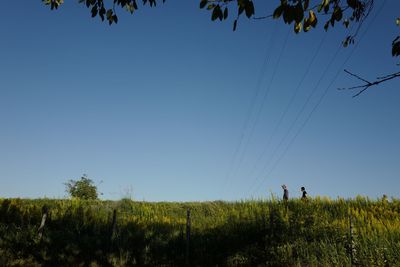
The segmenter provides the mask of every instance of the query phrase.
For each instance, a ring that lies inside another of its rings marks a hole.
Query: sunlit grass
[[[151,203],[126,200],[116,201],[95,201],[39,199],[35,200],[15,199],[0,199],[0,266],[111,266],[181,266],[186,264],[186,210],[191,210],[190,264],[196,266],[350,266],[351,262],[360,266],[400,266],[400,201],[396,199],[389,200],[383,199],[376,200],[360,197],[348,200],[319,197],[307,201],[293,200],[286,202],[274,200],[255,200],[232,202]],[[49,207],[49,214],[42,240],[38,238],[37,230],[40,224],[43,206]],[[117,210],[116,228],[112,229],[113,209]],[[350,216],[352,227],[352,233],[350,236]]]

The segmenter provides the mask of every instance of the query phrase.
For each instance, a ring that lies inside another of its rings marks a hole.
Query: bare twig
[[[360,80],[366,82],[364,83],[370,84],[370,82],[364,79],[357,75],[352,73],[349,71],[345,69],[344,71],[354,77],[355,77]]]
[[[270,18],[274,17],[273,16],[273,14],[269,15],[260,17],[254,17],[251,19],[258,20]]]
[[[400,72],[396,72],[391,74],[380,77],[377,77],[375,81],[371,82],[363,78],[358,75],[351,72],[345,69],[344,71],[350,75],[356,78],[364,83],[364,84],[346,88],[338,88],[338,90],[348,90],[361,89],[352,97],[356,97],[363,93],[364,91],[373,86],[378,85],[384,82],[400,77]]]

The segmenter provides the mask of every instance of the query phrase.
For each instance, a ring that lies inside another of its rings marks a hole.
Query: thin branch
[[[353,97],[357,97],[369,88],[373,86],[378,85],[384,82],[400,77],[400,72],[396,72],[391,74],[380,77],[377,77],[375,81],[371,82],[345,69],[344,71],[350,75],[362,81],[364,84],[359,85],[347,88],[338,88],[338,90],[346,90],[361,89],[360,91],[356,93]]]
[[[392,79],[393,76],[398,76],[400,73],[400,72],[395,72],[397,73],[394,73],[384,76],[376,78],[381,80],[389,78]]]
[[[370,84],[370,82],[353,73],[352,73],[349,71],[345,69],[344,70],[345,72],[354,77],[355,77],[360,80],[368,84]]]
[[[258,20],[265,19],[273,17],[273,14],[269,15],[260,17],[254,17],[251,19]]]

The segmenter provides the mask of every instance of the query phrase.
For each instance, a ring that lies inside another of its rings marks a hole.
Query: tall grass
[[[400,266],[400,201],[396,199],[389,201],[358,197],[350,200],[339,199],[317,198],[306,201],[291,200],[286,203],[274,200],[269,201],[213,202],[189,203],[162,203],[136,202],[127,200],[119,201],[106,201],[0,199],[0,266],[186,266],[186,210],[191,209],[191,226],[189,266],[352,266]],[[37,232],[41,221],[43,207],[49,208],[49,216],[46,222],[42,239]],[[112,228],[113,209],[117,210],[116,228]],[[350,216],[353,231],[350,235]]]

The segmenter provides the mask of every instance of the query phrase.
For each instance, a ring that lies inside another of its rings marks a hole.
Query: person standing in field
[[[305,187],[301,187],[302,197],[301,198],[302,200],[306,200],[307,198],[307,193],[305,189]]]
[[[286,185],[282,185],[282,189],[284,190],[283,195],[283,200],[286,201],[289,199],[289,192]]]

